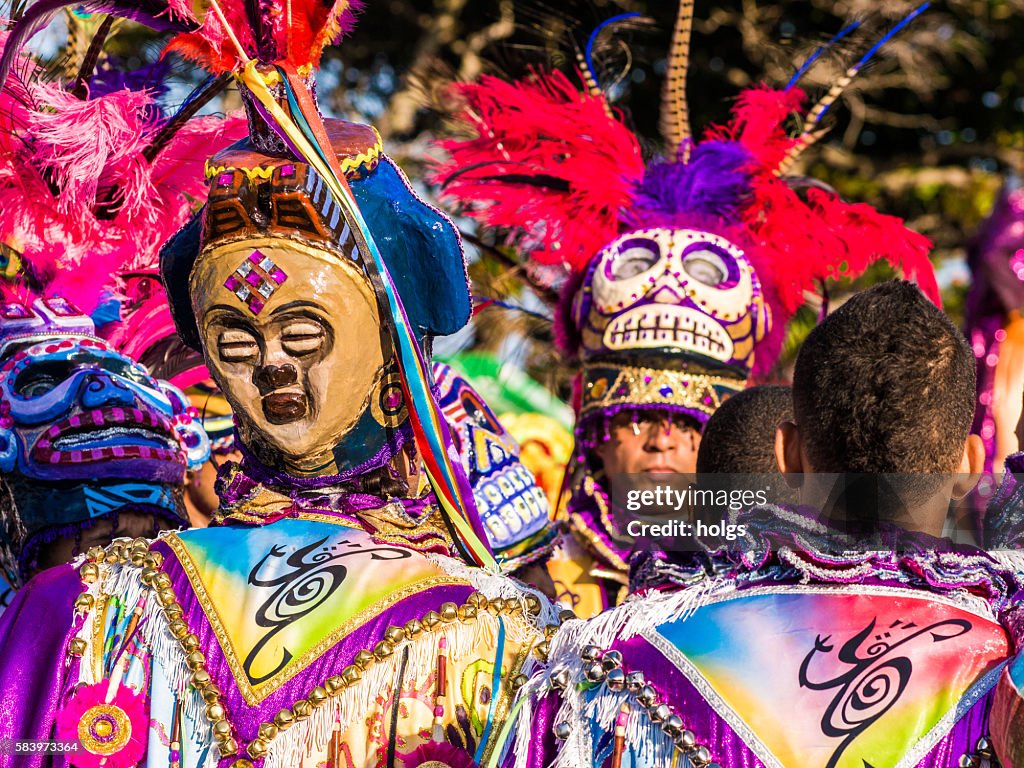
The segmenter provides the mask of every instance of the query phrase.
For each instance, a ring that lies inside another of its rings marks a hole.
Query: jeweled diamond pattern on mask
[[[287,274],[271,259],[256,248],[225,281],[224,286],[231,291],[257,316],[262,310],[266,302],[287,279]]]

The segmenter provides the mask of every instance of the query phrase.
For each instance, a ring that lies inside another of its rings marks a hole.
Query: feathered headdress
[[[49,80],[30,56],[16,49],[18,34],[0,34],[3,58],[17,65],[9,70],[0,94],[0,238],[13,264],[0,284],[0,294],[27,304],[35,295],[61,296],[89,315],[110,295],[122,292],[121,273],[156,267],[160,247],[187,221],[204,197],[203,164],[210,146],[224,145],[244,134],[245,120],[192,116],[213,92],[209,87],[200,90],[176,115],[165,117],[158,106],[159,93],[153,88],[93,86],[86,68],[63,79]]]
[[[617,117],[595,81],[589,49],[577,56],[583,88],[576,86],[562,73],[536,71],[524,81],[511,83],[492,77],[453,86],[462,106],[457,119],[473,137],[440,142],[448,157],[435,173],[444,197],[460,204],[466,214],[486,225],[510,230],[512,243],[538,263],[561,263],[571,275],[566,291],[576,293],[599,251],[626,232],[657,227],[694,228],[724,236],[744,249],[755,269],[771,313],[772,331],[758,346],[754,374],[768,373],[778,356],[786,323],[823,279],[861,275],[875,261],[885,260],[914,280],[933,301],[939,301],[926,238],[907,229],[902,221],[863,204],[848,203],[823,185],[786,175],[797,157],[823,135],[822,118],[844,89],[879,48],[927,8],[927,3],[908,15],[856,62],[818,104],[807,110],[805,93],[795,85],[825,49],[819,49],[784,88],[755,87],[740,94],[728,124],[708,128],[700,142],[691,138],[685,86],[694,2],[682,0],[675,27],[661,109],[661,128],[668,150],[665,156],[645,163],[637,137]],[[567,353],[578,352],[580,330],[564,312],[557,330]],[[858,28],[854,23],[835,37],[829,46]],[[795,115],[803,120],[798,131],[789,130]]]
[[[401,243],[378,246],[359,206],[376,205],[353,194],[354,179],[347,178],[332,137],[317,108],[310,78],[324,48],[350,28],[359,0],[211,0],[200,17],[186,0],[155,0],[139,4],[121,0],[94,0],[86,4],[86,10],[101,10],[178,33],[170,47],[219,76],[233,75],[242,87],[249,118],[250,143],[257,151],[296,160],[304,166],[303,174],[316,190],[316,204],[340,216],[373,287],[395,348],[401,388],[418,450],[445,517],[463,554],[475,564],[494,565],[465,474],[460,468],[451,435],[431,391],[431,376],[420,341],[424,332],[452,332],[469,318],[469,295],[452,297],[451,308],[437,300],[436,286],[466,279],[456,232],[442,215],[419,202],[418,215],[400,207],[377,203],[372,215],[381,222],[392,216],[400,227],[418,216],[420,225],[433,216],[433,224],[419,229],[412,249],[421,248],[439,274],[416,281],[417,270],[429,271],[427,264],[401,262],[409,257]],[[195,325],[187,318],[189,302],[174,282],[187,283],[186,263],[200,229],[196,225],[183,230],[167,253],[163,269],[177,326],[187,334]],[[365,145],[370,129],[358,125],[353,129],[365,152],[365,176],[374,176],[375,195],[410,196],[412,190],[389,161],[377,163],[382,150],[372,141]],[[22,42],[32,35],[56,8],[72,4],[66,0],[39,0],[12,31]],[[431,238],[445,238],[449,233],[459,260],[458,271],[431,249]],[[11,56],[0,59],[0,82],[11,68]],[[398,284],[416,299],[404,305]],[[277,176],[261,189],[266,191],[285,177]],[[400,262],[385,260],[389,247]],[[463,303],[467,317],[460,319]]]

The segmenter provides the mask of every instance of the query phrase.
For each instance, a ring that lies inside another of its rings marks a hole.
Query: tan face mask
[[[377,391],[390,353],[383,350],[378,306],[367,280],[357,266],[338,256],[289,240],[267,238],[222,245],[200,256],[190,278],[192,300],[210,372],[236,413],[241,440],[257,454],[278,454],[285,469],[325,475],[333,471],[332,449],[351,431]]]

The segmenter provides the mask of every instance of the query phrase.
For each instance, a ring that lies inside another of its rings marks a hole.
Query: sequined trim
[[[608,547],[598,534],[590,529],[581,513],[570,513],[569,522],[571,530],[581,538],[611,566],[622,573],[621,584],[628,584],[628,565],[625,560]],[[609,533],[615,531],[610,515],[610,507],[607,500],[598,488],[593,476],[588,474],[584,478],[581,491],[594,501],[597,506],[601,523]]]
[[[603,364],[584,370],[584,387],[580,418],[619,405],[658,405],[690,408],[711,416],[730,395],[743,389],[744,382],[738,379],[684,371]]]
[[[358,176],[364,167],[373,166],[378,162],[383,152],[382,140],[378,132],[374,130],[376,140],[374,146],[370,147],[365,151],[353,157],[339,158],[342,173],[347,176]],[[251,182],[259,179],[268,181],[281,166],[277,165],[266,167],[259,166],[251,167],[213,166],[207,161],[205,165],[205,178],[209,180],[223,173],[242,172]]]

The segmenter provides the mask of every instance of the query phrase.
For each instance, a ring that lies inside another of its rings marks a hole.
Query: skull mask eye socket
[[[738,267],[733,257],[725,252],[708,244],[704,243],[694,247],[683,255],[682,264],[684,272],[693,279],[706,286],[722,289],[730,287],[735,284],[738,277]]]
[[[660,249],[657,243],[652,240],[644,239],[632,239],[623,243],[615,257],[611,259],[607,267],[607,277],[613,281],[630,279],[648,271],[657,264],[661,257]]]

